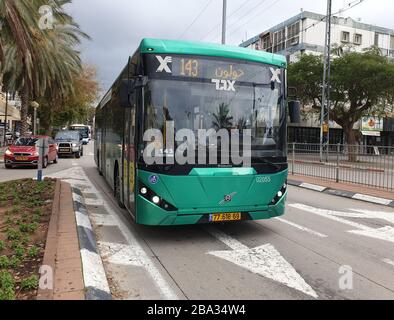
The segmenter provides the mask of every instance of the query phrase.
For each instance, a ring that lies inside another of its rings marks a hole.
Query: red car
[[[45,136],[31,136],[27,137],[20,137],[13,145],[9,146],[4,155],[5,168],[12,168],[15,166],[32,166],[37,167],[38,165],[39,156],[38,143],[39,139],[44,139],[44,145],[48,147],[46,147],[44,153],[43,164],[43,168],[46,168],[50,162],[57,163],[58,161],[58,149],[57,145],[51,137]]]

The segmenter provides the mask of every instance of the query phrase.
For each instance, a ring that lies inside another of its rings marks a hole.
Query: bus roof
[[[274,65],[280,67],[286,67],[287,65],[286,59],[283,55],[278,55],[262,51],[249,49],[235,46],[223,45],[208,43],[186,41],[153,39],[147,38],[142,40],[140,47],[141,53],[177,54],[184,54],[219,57],[237,59],[264,63]]]

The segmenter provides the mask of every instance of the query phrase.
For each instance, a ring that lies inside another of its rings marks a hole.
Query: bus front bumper
[[[138,213],[136,219],[138,224],[156,226],[167,226],[184,225],[216,223],[217,222],[210,222],[209,216],[212,214],[223,213],[229,213],[229,211],[199,213],[181,214],[176,211],[166,211],[157,206],[140,196],[138,196],[137,203],[137,211]],[[232,208],[231,212],[241,212],[242,217],[241,221],[254,220],[259,220],[270,219],[275,217],[282,216],[285,212],[285,206],[287,195],[287,190],[286,192],[276,205],[269,205],[256,211],[251,210],[249,211],[236,210],[240,208]]]

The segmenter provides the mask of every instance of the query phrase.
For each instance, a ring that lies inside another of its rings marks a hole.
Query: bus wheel
[[[119,207],[124,208],[125,208],[124,204],[121,201],[121,188],[120,184],[119,171],[116,169],[114,177],[114,195],[116,199],[119,206]]]

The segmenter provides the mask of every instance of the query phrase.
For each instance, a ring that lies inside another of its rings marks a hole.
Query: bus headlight
[[[270,205],[274,205],[278,203],[282,198],[286,192],[287,188],[287,183],[285,183],[282,187],[280,191],[279,190],[275,197],[271,202]]]
[[[156,204],[159,204],[160,202],[160,198],[157,196],[153,196],[152,198],[152,202]]]
[[[172,205],[163,199],[159,196],[153,191],[145,185],[143,183],[139,182],[139,193],[143,198],[152,203],[167,211],[177,211],[177,208],[176,208]]]

